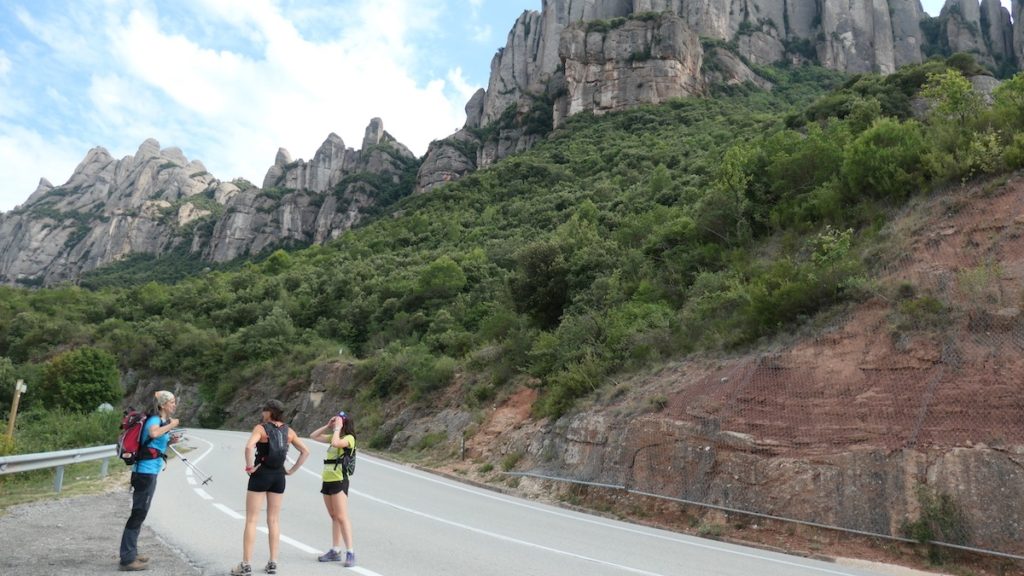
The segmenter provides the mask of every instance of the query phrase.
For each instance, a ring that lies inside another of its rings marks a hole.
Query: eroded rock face
[[[369,174],[394,185],[400,182],[405,172],[417,160],[411,151],[386,132],[380,119],[374,117],[366,128],[360,151],[346,148],[341,138],[332,133],[317,151],[312,161],[292,160],[289,152],[281,148],[265,178],[263,189],[252,189],[237,193],[225,202],[225,214],[217,221],[208,244],[202,252],[203,258],[216,262],[225,262],[242,256],[258,254],[282,243],[297,245],[319,244],[338,237],[357,223],[366,209],[375,203],[379,192],[375,187],[362,180],[348,178],[357,174]]]
[[[661,103],[673,98],[703,94],[705,89],[700,71],[703,54],[698,37],[681,18],[670,13],[651,20],[628,20],[623,24],[608,31],[590,29],[586,24],[574,25],[563,31],[560,56],[564,63],[566,92],[564,108],[556,104],[556,110],[565,109],[568,116],[588,110],[597,114],[631,108],[648,103]],[[557,115],[554,120],[556,128],[565,119]]]
[[[1024,68],[1024,24],[1021,19],[1024,15],[1024,0],[1013,0],[1012,5],[1012,20],[1014,24],[1011,35],[1012,37],[1012,44],[1018,68]]]
[[[144,141],[135,154],[116,161],[104,148],[91,149],[66,183],[57,188],[44,181],[24,204],[0,217],[0,283],[50,284],[75,279],[84,272],[118,260],[131,253],[159,253],[172,249],[184,240],[175,234],[176,229],[195,219],[199,211],[189,199],[215,196],[222,186],[199,161],[190,161],[176,148],[161,149],[157,140]]]
[[[771,90],[773,86],[770,82],[757,75],[733,52],[719,48],[714,48],[706,54],[706,58],[715,63],[705,72],[707,85],[713,84],[724,85],[735,85],[749,82],[765,90]]]
[[[984,42],[982,35],[980,6],[976,0],[947,0],[942,9],[941,14],[947,18],[945,32],[950,49],[956,52],[969,52],[981,55],[983,51]]]
[[[705,76],[691,73],[690,66],[703,60],[701,45],[692,46],[689,34],[675,37],[684,43],[673,49],[658,48],[662,58],[647,50],[618,50],[614,47],[649,42],[636,36],[639,24],[659,15],[672,14],[681,19],[697,37],[735,42],[737,54],[748,63],[765,65],[787,60],[798,64],[812,59],[828,67],[848,72],[893,73],[899,66],[923,62],[924,39],[920,24],[927,17],[918,0],[814,0],[803,2],[777,0],[544,0],[541,11],[524,11],[510,31],[505,45],[493,58],[487,91],[476,94],[468,107],[466,128],[484,128],[502,122],[489,141],[481,143],[476,167],[484,167],[509,153],[529,147],[529,135],[506,122],[510,118],[522,118],[535,100],[547,94],[560,94],[552,85],[570,92],[552,104],[555,126],[572,114],[585,110],[611,110],[634,103],[658,103],[669,94],[699,94],[704,83],[724,75],[715,70]],[[1013,52],[1004,58],[1024,63],[1024,33],[1010,22],[1010,14],[995,0],[948,0],[944,13],[944,41],[953,50],[975,52],[984,63],[998,63],[991,53]],[[418,190],[428,189],[440,181],[429,169],[419,176]],[[435,162],[430,155],[452,153],[442,145],[428,153],[426,165],[450,165],[450,158]],[[675,65],[663,54],[673,51],[686,56]],[[1021,0],[1014,0],[1014,13],[1021,13]],[[592,35],[603,29],[605,33],[599,41]],[[726,74],[726,82],[740,77]],[[628,25],[621,27],[620,19],[628,19]],[[623,31],[607,30],[608,25]],[[659,37],[658,44],[669,43]]]
[[[416,188],[415,193],[422,193],[449,182],[456,180],[464,175],[477,169],[477,152],[480,146],[480,141],[468,129],[463,129],[447,139],[431,142],[423,163],[418,171]]]
[[[382,187],[395,187],[417,163],[413,154],[384,130],[379,118],[369,123],[360,150],[347,149],[340,138],[332,133],[309,162],[293,160],[287,150],[280,149],[264,181],[266,189],[255,188],[243,181],[222,182],[210,175],[200,161],[189,161],[178,148],[161,149],[157,140],[145,140],[135,155],[116,160],[103,148],[91,149],[66,183],[56,188],[45,179],[23,206],[0,216],[0,284],[48,285],[79,278],[83,273],[135,253],[161,255],[184,244],[190,253],[217,263],[259,253],[283,244],[302,245],[330,241],[357,223],[367,207],[376,203]],[[356,174],[369,175],[365,178],[345,179]]]
[[[895,71],[895,59],[887,0],[854,0],[848,3],[825,2],[822,11],[822,29],[828,32],[819,52],[822,63],[827,67],[850,72],[873,72],[890,73]]]

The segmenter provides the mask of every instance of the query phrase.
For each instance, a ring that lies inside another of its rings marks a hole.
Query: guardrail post
[[[100,478],[104,478],[108,475],[109,462],[109,458],[105,458],[101,460]]]
[[[55,475],[54,480],[54,491],[58,493],[61,492],[64,474],[64,466],[57,466]]]

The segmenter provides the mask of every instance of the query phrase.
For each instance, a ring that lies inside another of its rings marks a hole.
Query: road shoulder
[[[119,486],[115,490],[96,495],[79,496],[19,505],[8,508],[0,519],[0,574],[24,576],[82,576],[107,575],[118,571],[118,552],[121,533],[130,511],[131,499],[127,486]],[[155,533],[144,524],[139,541],[139,552],[150,557],[150,569],[142,573],[153,576],[201,575],[201,571],[190,564],[184,556],[168,545]]]

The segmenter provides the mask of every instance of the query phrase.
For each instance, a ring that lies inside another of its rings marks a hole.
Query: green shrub
[[[48,406],[75,412],[91,412],[104,403],[119,404],[122,394],[116,359],[107,352],[96,348],[84,347],[58,355],[45,366],[40,387],[40,395],[45,398]]]
[[[895,316],[891,320],[894,329],[898,332],[927,330],[940,329],[950,324],[949,310],[941,301],[931,296],[920,296],[922,297],[904,299],[899,301],[896,306]]]
[[[1018,169],[1024,166],[1024,133],[1018,133],[1013,136],[1013,141],[1005,148],[1003,159],[1004,163],[1008,169]]]
[[[917,492],[920,510],[917,520],[905,520],[901,531],[907,537],[922,543],[937,542],[959,545],[966,545],[969,541],[968,523],[959,506],[949,494],[939,493],[924,485],[919,485]],[[944,559],[944,553],[941,547],[929,545],[929,559],[935,564],[941,564]]]
[[[606,369],[605,364],[591,354],[583,359],[563,369],[549,378],[544,394],[536,406],[540,415],[556,418],[566,413],[574,405],[575,400],[595,391],[602,385],[605,379]]]
[[[15,453],[35,453],[113,444],[117,441],[122,414],[118,410],[103,412],[94,411],[86,413],[58,409],[54,410],[33,409],[23,413],[19,412],[15,435],[16,449]]]
[[[504,471],[510,471],[515,468],[515,467],[524,455],[522,451],[516,451],[508,454],[503,457],[501,462],[501,466]]]
[[[570,270],[561,246],[551,242],[540,242],[527,247],[517,257],[517,267],[515,273],[509,278],[509,288],[516,311],[527,314],[539,327],[548,328],[557,325],[569,300],[569,278]]]
[[[851,201],[865,197],[898,202],[902,201],[921,188],[926,176],[921,169],[921,157],[926,148],[924,138],[919,123],[912,121],[903,123],[883,117],[854,140],[846,152],[841,171],[841,176],[846,188],[851,193]]]

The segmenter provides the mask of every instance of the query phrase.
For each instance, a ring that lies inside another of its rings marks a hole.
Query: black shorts
[[[270,469],[266,469],[261,466],[249,477],[248,486],[248,491],[255,492],[267,492],[281,494],[285,493],[286,481],[286,474],[284,468]]]
[[[322,486],[321,493],[325,495],[333,495],[343,491],[348,496],[349,486],[349,479],[345,479],[341,481],[322,482]]]

